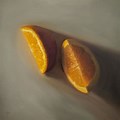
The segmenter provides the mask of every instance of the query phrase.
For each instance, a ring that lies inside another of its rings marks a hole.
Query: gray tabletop
[[[119,120],[120,118],[119,114],[120,96],[120,91],[119,87],[120,85],[119,78],[120,57],[119,53],[120,49],[120,1],[118,0],[50,0],[1,0],[0,3],[0,120],[65,120],[69,119],[73,120]],[[57,35],[56,40],[64,38],[62,35],[65,34],[76,37],[79,41],[82,37],[83,42],[91,48],[97,57],[102,67],[102,76],[100,80],[101,81],[94,90],[88,95],[84,95],[77,91],[68,83],[64,74],[61,69],[58,63],[51,72],[47,75],[41,75],[31,54],[27,44],[22,35],[20,31],[20,27],[27,24],[35,24],[52,30],[59,33],[63,33]],[[104,68],[105,64],[107,66]]]

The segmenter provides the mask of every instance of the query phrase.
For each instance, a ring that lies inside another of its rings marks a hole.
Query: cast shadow
[[[115,51],[113,51],[109,49],[104,48],[100,46],[94,45],[89,43],[84,40],[81,40],[71,36],[58,33],[57,33],[53,31],[49,30],[49,32],[53,35],[55,40],[56,40],[58,49],[57,54],[58,55],[57,57],[56,64],[53,69],[46,74],[48,76],[54,78],[54,79],[59,81],[68,86],[75,92],[75,91],[72,86],[68,84],[67,79],[62,69],[61,62],[61,45],[64,39],[70,38],[73,39],[80,41],[81,43],[85,45],[89,48],[90,48],[92,52],[93,52],[95,56],[98,61],[100,68],[100,76],[98,81],[91,92],[97,95],[107,102],[111,104],[113,104],[119,108],[120,106],[120,69],[119,71],[120,65],[120,53]],[[75,94],[78,94],[78,91],[76,91],[77,93]],[[57,84],[57,87],[59,90],[58,86]],[[54,81],[53,82],[54,84]]]

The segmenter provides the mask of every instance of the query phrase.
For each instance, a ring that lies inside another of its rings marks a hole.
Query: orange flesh
[[[82,49],[79,47],[72,45],[71,46],[67,40],[66,39],[63,43],[63,67],[66,74],[68,78],[68,79],[73,86],[80,91],[84,93],[88,93],[87,86],[89,85],[90,81],[94,75],[95,69],[95,67],[91,60],[90,60],[88,55],[86,53],[83,57],[82,53]],[[80,59],[83,58],[84,60]],[[90,70],[91,72],[88,71]]]
[[[42,42],[33,29],[28,27],[24,27],[23,26],[22,31],[27,41],[31,51],[36,61],[41,72],[41,73],[45,73],[45,72],[47,68],[47,56],[45,50],[45,49]]]

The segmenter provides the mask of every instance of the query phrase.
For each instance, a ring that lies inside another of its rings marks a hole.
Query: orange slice
[[[90,86],[94,85],[93,84],[93,80],[95,82],[97,78],[98,80],[99,71],[99,67],[97,61],[92,53],[88,48],[83,45],[82,46],[79,42],[69,39],[68,39],[64,41],[62,45],[62,63],[63,69],[68,79],[73,86],[78,90],[84,93],[88,93],[89,91]]]
[[[38,26],[25,26],[21,28],[22,31],[27,41],[31,51],[34,57],[41,72],[42,73],[44,73],[53,67],[55,63],[56,55],[56,50],[57,50],[56,46],[56,42],[55,42],[53,37],[47,29],[42,28]]]

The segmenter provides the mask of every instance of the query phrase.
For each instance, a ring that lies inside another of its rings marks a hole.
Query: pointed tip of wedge
[[[27,31],[25,30],[30,30],[31,27],[29,26],[23,26],[19,29],[23,32]]]
[[[67,39],[63,41],[62,46],[64,48],[69,45],[69,41]]]

